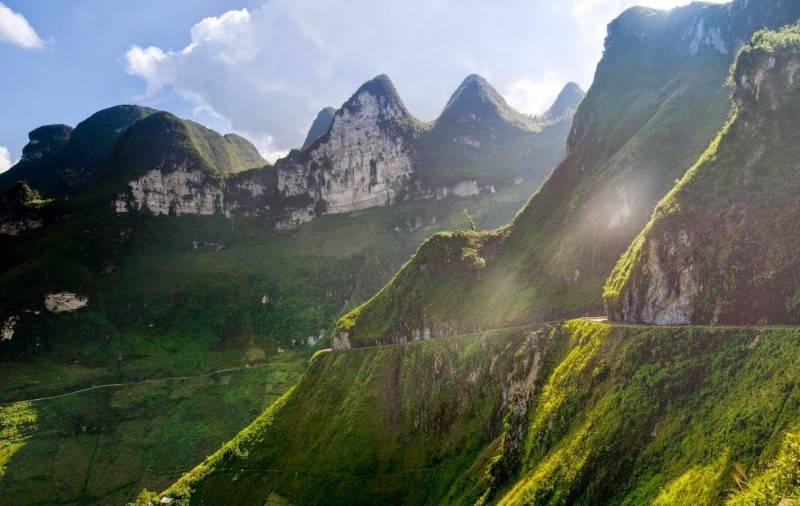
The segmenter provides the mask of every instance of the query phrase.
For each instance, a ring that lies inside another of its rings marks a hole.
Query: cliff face
[[[777,32],[760,34],[740,53],[732,75],[735,112],[729,123],[699,162],[659,205],[651,222],[618,264],[606,286],[606,299],[610,316],[619,321],[667,324],[707,323],[757,323],[798,322],[798,288],[800,284],[800,264],[788,245],[800,240],[796,219],[800,209],[794,196],[800,189],[797,161],[800,154],[798,129],[800,105],[800,27]]]
[[[307,214],[340,213],[393,203],[404,189],[412,172],[412,142],[421,126],[409,113],[386,76],[380,76],[361,87],[334,117],[329,131],[306,150],[277,163],[278,191],[288,197],[309,196],[312,200],[307,209]]]
[[[667,12],[643,8],[631,8],[609,25],[604,54],[592,85],[575,116],[565,158],[507,228],[475,236],[470,247],[462,246],[460,237],[442,237],[421,247],[419,252],[378,295],[342,319],[337,328],[353,347],[384,340],[410,339],[427,328],[488,328],[603,311],[602,286],[618,259],[647,222],[656,204],[703,152],[723,124],[730,107],[725,83],[741,37],[752,35],[753,27],[780,27],[800,18],[799,3],[774,0],[754,4],[743,1],[725,5],[693,4]],[[680,252],[684,239],[676,236],[663,246]],[[686,301],[678,298],[665,313],[680,313]],[[474,258],[483,258],[481,269],[475,269]],[[685,273],[683,283],[689,283],[690,273]],[[396,310],[398,301],[403,301],[403,310]],[[451,255],[451,251],[462,251],[462,256]],[[671,278],[663,283],[682,283]]]

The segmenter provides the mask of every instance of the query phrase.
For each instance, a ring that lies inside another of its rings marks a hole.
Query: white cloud
[[[412,112],[423,120],[434,119],[462,79],[470,73],[480,73],[502,93],[510,104],[527,113],[543,113],[566,82],[575,81],[585,88],[590,84],[600,55],[607,23],[636,0],[508,0],[500,3],[481,0],[410,0],[401,2],[385,0],[350,0],[346,2],[320,2],[316,0],[272,0],[261,8],[234,10],[199,21],[189,32],[189,41],[182,49],[132,46],[126,55],[126,71],[145,80],[148,100],[158,105],[160,98],[175,93],[205,115],[210,115],[254,141],[262,153],[271,157],[299,145],[317,112],[326,105],[340,106],[363,82],[380,73],[388,73]],[[684,2],[673,0],[643,0],[658,7],[671,7]]]
[[[6,42],[20,46],[27,49],[40,48],[44,46],[44,42],[39,36],[24,16],[13,11],[0,1],[0,42]]]
[[[14,165],[14,161],[13,163],[10,152],[8,148],[0,146],[0,173],[4,172]]]

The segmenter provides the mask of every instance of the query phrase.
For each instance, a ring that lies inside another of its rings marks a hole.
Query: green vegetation
[[[249,169],[268,165],[249,142],[242,137],[230,135],[223,136],[204,126],[187,120],[183,120],[169,113],[163,112],[156,112],[130,126],[121,137],[108,162],[113,171],[112,179],[127,182],[150,170],[159,168],[165,170],[180,168],[187,170],[200,170],[211,176],[219,178]]]
[[[754,323],[759,322],[799,322],[800,318],[796,303],[797,288],[800,284],[800,265],[790,245],[800,238],[796,229],[797,205],[793,196],[800,188],[795,162],[800,154],[797,123],[800,88],[794,84],[800,55],[800,44],[795,44],[800,28],[794,26],[775,32],[758,32],[752,44],[741,51],[732,72],[734,111],[728,123],[707,150],[657,207],[649,223],[620,260],[606,283],[604,297],[610,314],[616,319],[628,321],[646,321],[681,296],[687,305],[685,319],[692,322]],[[658,301],[646,296],[656,286],[665,294]]]
[[[111,387],[58,398],[33,402],[19,402],[0,405],[0,497],[27,504],[42,503],[89,503],[122,504],[132,499],[142,487],[156,489],[165,487],[230,438],[295,383],[305,368],[304,354],[294,352],[271,356],[268,364],[212,375]],[[79,380],[79,370],[40,362],[35,365],[42,382],[48,379],[68,383]],[[92,373],[93,383],[114,382],[117,376],[114,371],[98,368]],[[19,366],[13,365],[6,378],[13,382],[21,381]],[[41,388],[30,385],[25,391],[33,392]],[[143,376],[151,371],[138,370]],[[243,358],[233,363],[244,364]]]
[[[460,238],[432,240],[378,295],[341,325],[352,345],[407,339],[427,328],[445,334],[473,329],[500,327],[603,311],[603,286],[613,267],[650,218],[653,208],[703,153],[729,114],[730,103],[725,83],[732,57],[709,49],[690,56],[689,48],[675,45],[674,33],[702,22],[744,30],[760,11],[739,12],[724,6],[691,6],[665,12],[632,8],[611,24],[609,40],[592,87],[577,111],[565,159],[508,226],[481,237],[476,254],[485,260],[485,267],[477,273],[466,263],[447,260],[450,253],[463,247]],[[776,8],[766,23],[781,24],[800,16],[799,5]],[[642,33],[647,33],[648,45],[637,42]]]
[[[207,378],[104,389],[30,405],[38,420],[32,427],[6,421],[1,435],[0,446],[20,450],[0,450],[7,479],[0,480],[0,497],[16,497],[25,502],[121,502],[132,499],[141,488],[162,489],[240,430],[298,378],[311,351],[308,338],[324,336],[339,314],[379,288],[422,238],[440,229],[465,227],[464,208],[480,227],[491,227],[508,220],[533,187],[527,184],[479,197],[410,202],[343,215],[324,216],[291,232],[270,231],[258,220],[215,217],[175,217],[112,213],[105,203],[85,198],[45,205],[80,210],[72,219],[14,237],[0,236],[0,314],[21,317],[12,341],[3,341],[1,403],[58,394],[100,384],[133,382],[154,378],[197,375],[248,364],[267,366]],[[51,314],[42,306],[45,292],[72,291],[90,297],[90,306],[72,313]],[[58,476],[58,487],[40,486],[48,475]],[[74,420],[88,420],[87,433],[75,428]],[[129,393],[139,400],[118,405]],[[104,482],[100,477],[113,471],[114,478]]]
[[[97,112],[79,124],[74,130],[65,125],[49,125],[35,129],[29,135],[32,142],[23,151],[24,159],[9,170],[0,175],[0,190],[4,190],[23,180],[47,197],[60,197],[76,194],[99,180],[105,172],[107,159],[114,148],[122,132],[139,120],[145,118],[156,111],[146,107],[127,105],[120,105]]]
[[[510,107],[491,85],[480,76],[472,75],[467,77],[451,97],[442,113],[429,130],[418,140],[417,162],[422,169],[413,175],[426,187],[434,189],[450,187],[467,180],[476,181],[482,188],[493,184],[498,187],[511,185],[520,180],[542,181],[563,158],[565,142],[571,126],[573,113],[583,97],[583,92],[575,85],[568,85],[554,106],[561,114],[557,116],[545,116],[538,118],[522,114]]]
[[[241,434],[166,491],[188,504],[215,503],[224,499],[243,504],[261,504],[272,492],[294,503],[362,504],[380,501],[396,504],[534,503],[677,504],[692,500],[691,504],[775,504],[774,498],[798,496],[795,432],[800,403],[795,381],[800,370],[800,335],[795,328],[656,328],[608,325],[575,320],[564,324],[514,328],[448,339],[330,353],[318,356],[299,383]],[[505,460],[503,473],[496,463]]]
[[[772,52],[788,50],[796,50],[800,49],[800,23],[793,26],[788,26],[778,30],[762,30],[755,33],[751,42],[742,48],[742,53],[757,52]]]

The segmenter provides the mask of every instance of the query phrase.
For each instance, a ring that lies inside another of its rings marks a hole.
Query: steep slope
[[[796,197],[800,187],[800,129],[800,25],[777,32],[759,32],[751,44],[743,49],[732,72],[734,109],[731,119],[706,153],[659,205],[652,219],[617,265],[606,286],[605,297],[611,317],[621,321],[667,324],[704,323],[768,323],[800,321],[798,308],[800,281],[800,262],[793,247],[800,239],[797,218],[800,212]]]
[[[23,156],[19,163],[0,176],[0,190],[8,188],[22,179],[45,196],[61,196],[76,193],[97,181],[103,174],[106,167],[106,161],[120,136],[127,127],[139,120],[152,114],[155,110],[145,107],[129,105],[120,105],[99,111],[80,123],[74,130],[65,125],[50,125],[35,129],[29,135],[30,142],[23,150]]]
[[[301,148],[304,149],[311,145],[314,141],[328,132],[333,121],[334,116],[337,110],[333,107],[325,107],[318,113],[309,130]]]
[[[450,339],[319,354],[299,383],[236,438],[165,492],[183,504],[256,504],[283,499],[293,504],[718,504],[740,504],[744,496],[798,497],[800,490],[791,480],[797,441],[786,431],[795,431],[800,402],[794,379],[800,366],[796,329],[646,329],[573,321],[565,324],[518,328]],[[738,475],[753,484],[741,491],[734,483]],[[790,468],[789,475],[781,477],[779,465]],[[766,487],[781,481],[780,490]]]
[[[0,498],[12,497],[19,503],[122,504],[141,488],[163,489],[233,436],[290,386],[304,369],[307,357],[325,339],[337,317],[381,287],[424,238],[437,231],[469,227],[462,210],[466,209],[479,227],[493,227],[508,221],[535,188],[526,182],[491,194],[438,200],[409,200],[392,206],[321,217],[290,232],[275,231],[258,216],[169,216],[150,213],[114,213],[105,200],[69,199],[68,220],[44,221],[43,226],[15,236],[0,235],[0,331],[0,369],[4,371],[0,401]],[[178,376],[201,376],[214,371],[266,364],[207,377],[106,388],[39,403],[5,405],[11,401],[60,394],[97,385],[132,382]],[[16,408],[36,416],[30,424],[11,415]],[[53,202],[36,209],[37,216],[63,204]]]
[[[615,263],[646,222],[654,206],[697,159],[724,122],[729,106],[724,85],[733,55],[741,39],[753,26],[782,26],[800,18],[800,4],[776,0],[755,2],[739,0],[727,5],[694,4],[667,12],[641,8],[630,9],[609,25],[603,58],[598,66],[594,82],[575,117],[565,159],[507,228],[482,234],[457,234],[430,239],[382,291],[338,323],[336,346],[360,346],[370,343],[400,341],[428,335],[445,335],[455,330],[502,326],[510,323],[542,320],[602,310],[602,285]]]

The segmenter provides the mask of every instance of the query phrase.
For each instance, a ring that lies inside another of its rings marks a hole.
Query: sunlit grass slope
[[[796,380],[800,369],[800,330],[789,328],[646,328],[573,321],[562,324],[515,328],[455,338],[319,354],[299,384],[264,412],[250,427],[166,491],[187,504],[260,504],[276,496],[297,504],[469,504],[474,502],[512,504],[681,504],[769,504],[752,498],[798,497],[794,434],[800,409]]]

